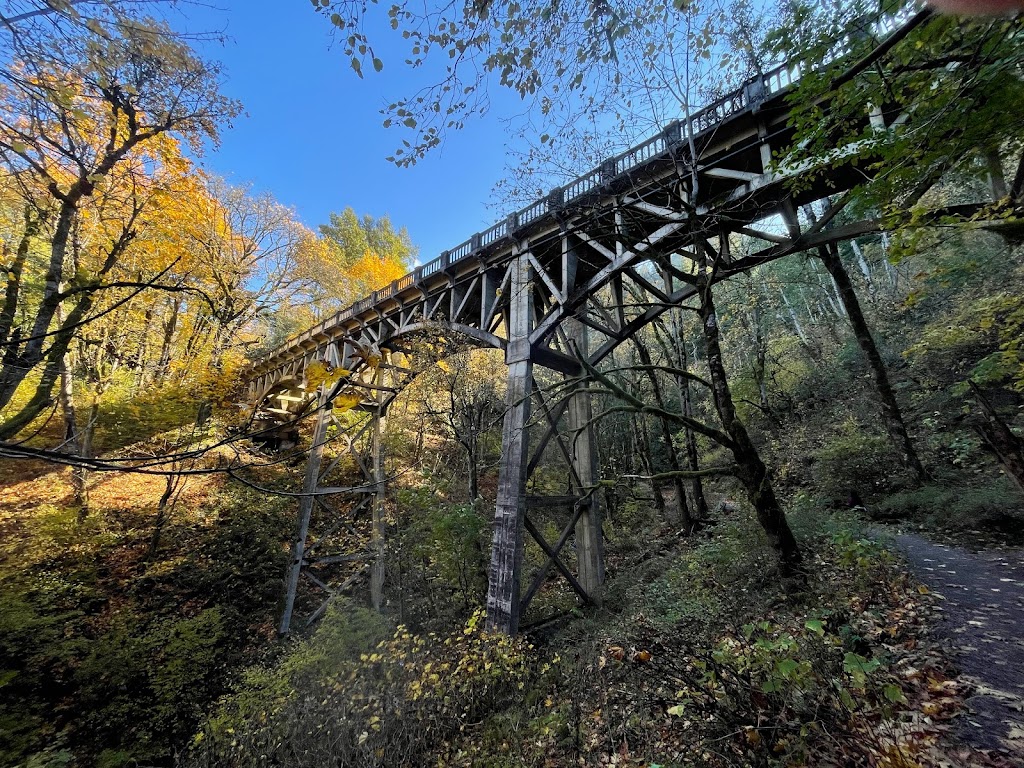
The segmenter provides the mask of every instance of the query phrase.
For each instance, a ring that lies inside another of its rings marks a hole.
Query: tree
[[[526,103],[527,130],[541,140],[534,148],[556,167],[592,165],[607,155],[610,146],[624,146],[657,123],[695,106],[697,79],[713,70],[734,77],[743,71],[747,61],[738,56],[717,67],[710,67],[711,51],[719,45],[732,3],[714,1],[706,4],[617,0],[588,3],[523,2],[504,0],[422,8],[398,2],[383,10],[347,0],[318,0],[313,6],[329,20],[343,52],[357,75],[391,65],[376,54],[373,40],[365,30],[386,22],[407,47],[406,65],[434,73],[426,86],[414,93],[401,94],[384,111],[384,126],[403,130],[409,137],[390,159],[400,165],[409,165],[440,144],[446,132],[462,127],[468,119],[489,109],[491,88],[508,88]],[[534,156],[529,164],[532,171],[550,171]],[[598,134],[593,127],[611,122],[611,130]]]
[[[810,62],[791,96],[798,142],[780,165],[812,159],[819,175],[849,165],[862,168],[860,210],[873,206],[893,216],[888,225],[919,224],[914,218],[915,208],[942,178],[954,173],[963,178],[991,178],[996,198],[1019,199],[1024,179],[1021,131],[1011,113],[1024,95],[1024,83],[1018,75],[1024,59],[1018,42],[1022,21],[1018,19],[961,19],[937,16],[927,11],[916,14],[900,31],[888,36],[872,25],[877,15],[876,5],[856,0],[835,4],[791,4],[784,28],[797,34],[774,34],[769,41],[780,58]],[[1003,159],[1008,157],[1013,164],[1012,183],[1003,177]],[[898,11],[900,3],[885,3],[883,11]],[[873,119],[864,121],[865,105],[872,105]],[[846,147],[841,157],[834,148]],[[844,56],[834,55],[841,45]]]
[[[476,502],[480,496],[479,478],[482,469],[493,460],[495,449],[496,427],[500,426],[505,407],[504,377],[497,378],[486,354],[464,352],[450,359],[437,361],[436,370],[429,373],[423,389],[422,408],[433,427],[460,446],[466,462],[467,496],[470,503]]]
[[[198,330],[211,345],[211,359],[214,367],[219,368],[226,352],[239,344],[239,332],[262,315],[268,313],[280,303],[296,298],[310,287],[311,281],[301,270],[307,250],[315,248],[314,235],[297,222],[292,211],[279,204],[267,193],[255,194],[247,187],[233,187],[217,179],[209,179],[205,194],[198,195],[195,200],[205,209],[197,211],[193,225],[185,231],[196,253],[197,271],[211,300],[209,313]]]
[[[410,271],[417,252],[404,228],[396,230],[387,216],[376,219],[368,215],[359,218],[352,208],[346,208],[343,212],[330,214],[329,223],[319,226],[320,239],[315,250],[311,250],[301,266],[301,271],[315,286],[312,299],[320,315],[346,307]]]
[[[0,342],[6,349],[0,377],[0,408],[6,407],[30,371],[40,368],[40,379],[27,405],[0,425],[0,436],[9,437],[26,425],[45,407],[75,329],[88,320],[95,300],[96,287],[86,287],[70,295],[65,290],[74,229],[84,203],[97,194],[130,198],[136,210],[109,245],[99,279],[112,270],[135,235],[135,224],[146,202],[137,185],[144,148],[166,133],[184,136],[197,150],[203,138],[216,139],[218,124],[237,113],[237,105],[219,94],[217,67],[196,57],[186,44],[172,37],[165,25],[140,19],[103,28],[102,33],[41,36],[39,45],[19,51],[0,96],[0,162],[23,189],[26,203],[36,210],[26,227],[37,218],[50,222],[46,238],[48,254],[40,294],[29,299],[16,290],[12,303],[27,302],[32,306],[24,329],[9,329]],[[57,329],[53,324],[62,305],[69,308]]]

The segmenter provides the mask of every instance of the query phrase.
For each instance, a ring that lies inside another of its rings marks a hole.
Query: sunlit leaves
[[[411,137],[387,159],[400,165],[411,165],[439,144],[445,132],[460,129],[468,118],[485,112],[490,108],[489,85],[495,83],[512,91],[530,105],[547,104],[543,111],[550,136],[562,133],[561,121],[592,120],[596,111],[632,101],[633,96],[656,110],[679,110],[680,81],[679,65],[686,57],[713,60],[726,15],[724,2],[699,8],[686,2],[567,4],[504,0],[498,2],[422,8],[397,2],[386,9],[386,24],[406,42],[405,64],[412,68],[434,66],[426,87],[396,100],[384,110],[385,126],[405,128]],[[353,69],[362,77],[368,57],[378,72],[385,62],[376,55],[364,29],[372,28],[375,7],[342,1],[313,6],[326,15]],[[682,88],[687,104],[696,94],[695,84],[689,82]]]
[[[868,32],[868,20],[877,16],[877,7],[871,3],[849,2],[835,5],[792,5],[792,19],[773,37],[783,58],[807,62],[799,86],[790,98],[798,142],[792,160],[803,161],[818,176],[833,174],[838,167],[857,165],[864,168],[863,192],[882,210],[902,211],[914,203],[944,175],[953,172],[976,177],[984,172],[984,165],[974,162],[979,155],[1021,144],[1016,120],[1009,117],[1024,96],[1018,72],[1023,60],[1019,44],[1021,20],[986,21],[934,17],[915,27],[906,38],[881,57],[876,65],[863,68],[855,78],[838,79],[850,62],[871,54],[879,43],[879,35]],[[888,128],[880,130],[865,119],[871,104],[884,105]],[[841,44],[850,52],[826,64],[821,62]],[[860,146],[861,152],[844,157],[837,155],[834,148]],[[810,183],[810,174],[805,174],[802,184]]]
[[[357,392],[345,392],[336,397],[333,402],[333,407],[335,412],[342,413],[349,411],[357,407],[363,401],[363,396]]]

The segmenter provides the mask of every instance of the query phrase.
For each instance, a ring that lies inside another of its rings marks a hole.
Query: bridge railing
[[[477,233],[462,243],[382,289],[339,312],[329,321],[323,321],[309,331],[290,338],[262,359],[270,360],[316,335],[365,311],[378,302],[395,294],[469,256],[476,251],[513,235],[516,228],[521,228],[600,189],[615,177],[638,168],[664,155],[682,141],[698,137],[746,109],[791,87],[813,66],[804,61],[785,63],[747,81],[743,85],[680,121],[675,121],[658,134],[606,161],[541,199],[523,208],[481,233]],[[893,15],[879,17],[866,30],[878,37],[888,36],[908,21],[916,11],[913,6],[907,6]],[[834,45],[817,65],[828,64],[852,52],[852,41],[845,36]]]
[[[487,246],[504,238],[509,232],[508,219],[494,225],[480,234],[480,241],[481,247]]]
[[[471,254],[473,250],[473,241],[480,236],[477,235],[462,243],[455,248],[448,252],[450,261],[448,262],[451,263],[457,261]]]

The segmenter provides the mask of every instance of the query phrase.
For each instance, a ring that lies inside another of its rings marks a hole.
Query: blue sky
[[[501,218],[492,204],[491,187],[503,175],[506,134],[496,114],[470,121],[464,130],[450,134],[443,146],[412,168],[397,168],[385,160],[402,141],[398,131],[383,129],[380,108],[407,91],[412,74],[402,63],[404,56],[389,29],[375,49],[386,65],[382,73],[367,72],[364,80],[357,79],[339,45],[331,49],[330,24],[313,10],[309,0],[221,0],[218,9],[184,4],[175,26],[191,32],[224,31],[230,40],[224,45],[210,43],[199,46],[206,56],[225,64],[224,93],[243,102],[245,113],[223,132],[221,148],[207,152],[202,164],[235,184],[251,182],[297,212],[299,219],[311,227],[327,221],[328,213],[350,206],[359,214],[389,215],[396,226],[405,226],[420,250],[419,261],[426,261]],[[515,97],[502,97],[507,110],[515,109]]]

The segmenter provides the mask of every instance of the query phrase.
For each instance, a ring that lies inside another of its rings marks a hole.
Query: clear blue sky
[[[329,213],[350,206],[359,214],[389,215],[396,227],[405,226],[420,250],[419,261],[426,261],[501,218],[492,206],[491,188],[503,173],[506,136],[496,115],[471,121],[464,130],[450,134],[443,146],[412,168],[399,169],[385,160],[402,141],[398,131],[383,129],[380,108],[406,92],[413,73],[404,67],[401,48],[378,44],[376,51],[386,64],[383,73],[367,72],[364,80],[357,79],[339,45],[331,49],[330,25],[322,15],[315,13],[309,0],[220,0],[219,9],[183,5],[173,25],[191,32],[225,31],[228,43],[201,45],[205,57],[221,60],[225,67],[224,93],[243,102],[245,113],[223,132],[221,148],[208,152],[202,164],[235,184],[251,182],[297,212],[299,219],[312,228],[326,221]],[[505,97],[507,108],[516,106]]]

